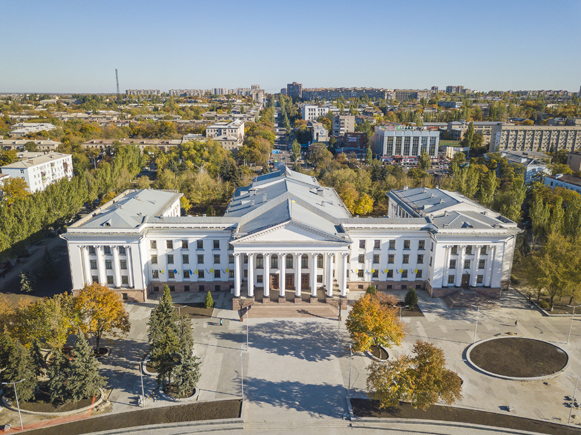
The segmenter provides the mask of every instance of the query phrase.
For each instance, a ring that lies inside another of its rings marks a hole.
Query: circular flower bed
[[[387,361],[389,357],[389,355],[387,351],[383,346],[379,345],[372,345],[367,353],[373,360],[383,362]]]
[[[170,384],[169,385],[165,385],[163,392],[173,400],[183,400],[191,398],[195,396],[197,392],[197,389],[195,388],[191,391],[187,392],[184,394],[179,395],[176,387]]]

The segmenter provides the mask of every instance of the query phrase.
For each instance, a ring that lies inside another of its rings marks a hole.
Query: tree
[[[301,147],[300,143],[296,140],[294,140],[292,144],[292,157],[293,161],[297,161],[300,158],[301,154]]]
[[[490,207],[494,200],[495,193],[498,186],[498,180],[496,176],[496,171],[490,170],[484,179],[480,186],[479,193],[481,203],[486,207]]]
[[[470,122],[470,123],[462,141],[461,140],[461,145],[464,147],[468,147],[472,148],[472,143],[474,136],[474,126],[473,122]]]
[[[32,359],[36,377],[42,376],[46,367],[46,364],[44,356],[38,340],[34,340],[31,347],[30,354]]]
[[[80,327],[84,334],[88,334],[94,337],[96,349],[98,352],[101,338],[106,334],[116,337],[127,334],[130,330],[129,316],[123,305],[123,302],[117,293],[111,289],[97,283],[93,283],[84,287],[75,299],[75,305],[80,314],[81,323]]]
[[[33,292],[34,288],[33,287],[33,283],[34,281],[31,275],[30,269],[24,268],[20,274],[20,291],[24,293],[29,293]]]
[[[543,202],[541,195],[535,194],[531,206],[529,209],[529,215],[531,219],[532,231],[532,244],[534,250],[537,240],[546,233],[549,224],[550,212],[549,204]]]
[[[83,334],[79,334],[72,351],[72,357],[68,364],[68,387],[67,392],[69,397],[75,402],[85,398],[98,395],[100,388],[105,385],[105,380],[99,373],[99,363]]]
[[[30,400],[33,396],[37,385],[37,381],[34,364],[29,351],[18,341],[13,340],[7,333],[4,333],[1,343],[2,347],[0,360],[4,369],[0,373],[1,382],[11,383],[24,379],[24,381],[16,384],[16,389],[18,394],[19,400],[26,401]],[[6,386],[5,391],[8,396],[14,398],[14,389],[10,386]]]
[[[0,150],[0,166],[5,166],[14,163],[18,161],[18,156],[16,150]]]
[[[443,351],[429,343],[417,340],[413,349],[414,356],[404,354],[385,363],[373,363],[368,369],[367,387],[369,391],[368,396],[373,399],[379,400],[381,408],[398,406],[400,400],[407,400],[416,408],[426,409],[440,400],[449,405],[462,398],[461,391],[461,379],[456,373],[445,368],[445,360]]]
[[[418,165],[419,169],[423,171],[427,171],[431,166],[431,159],[428,153],[424,151],[421,155],[419,159]]]
[[[189,394],[195,388],[200,377],[200,363],[199,358],[194,356],[191,349],[187,349],[181,348],[177,355],[173,372],[173,383],[176,388],[178,397]]]
[[[206,295],[205,302],[205,308],[213,308],[214,306],[214,302],[210,291],[208,291]]]
[[[151,185],[151,180],[146,176],[142,176],[135,179],[135,188],[138,189],[149,189]]]
[[[382,293],[375,294],[366,294],[356,301],[351,312],[350,312],[346,323],[352,340],[354,344],[353,349],[356,351],[366,351],[373,345],[380,345],[391,348],[392,344],[399,345],[405,336],[403,326],[399,321],[397,317],[396,311],[393,307],[396,302],[393,297],[389,297]]]
[[[361,194],[356,202],[355,208],[354,210],[355,214],[361,215],[365,215],[370,214],[373,210],[373,200],[367,193]]]
[[[30,194],[28,191],[28,185],[26,181],[22,178],[16,177],[10,177],[3,182],[2,188],[3,194],[3,199],[8,203],[6,204],[11,205],[20,200],[27,198]]]
[[[157,307],[152,312],[148,324],[148,336],[151,354],[150,361],[155,365],[157,372],[157,381],[160,385],[164,380],[170,382],[173,368],[175,362],[176,354],[179,350],[180,344],[179,332],[177,324],[178,317],[175,309],[173,305],[169,287],[165,284],[163,295]]]
[[[373,159],[373,154],[370,146],[368,146],[366,151],[366,155],[365,160],[367,165],[369,165],[372,163]]]
[[[418,297],[416,291],[413,287],[410,287],[410,288],[407,292],[404,300],[406,305],[408,305],[410,309],[414,309],[418,302]]]
[[[29,152],[34,152],[38,151],[38,146],[35,142],[31,141],[24,143],[24,148]]]
[[[49,379],[47,387],[50,392],[50,401],[52,404],[65,401],[68,396],[68,387],[69,381],[67,367],[68,369],[68,361],[63,354],[61,350],[57,349],[52,352],[52,356],[47,373]]]

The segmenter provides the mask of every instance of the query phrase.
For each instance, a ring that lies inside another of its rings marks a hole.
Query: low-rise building
[[[7,134],[12,137],[19,137],[43,131],[48,131],[52,130],[56,128],[53,124],[49,123],[20,123],[13,126],[14,129]]]
[[[348,132],[344,134],[343,139],[342,146],[344,147],[355,148],[363,150],[367,150],[368,142],[367,133],[363,132]]]
[[[509,152],[502,152],[501,156],[505,158],[508,162],[510,164],[518,167],[521,172],[525,175],[525,183],[529,184],[534,181],[539,181],[543,176],[550,175],[551,172],[545,160],[549,157],[543,153],[531,151],[511,151]]]
[[[314,121],[309,121],[307,124],[307,129],[311,131],[311,137],[313,143],[323,143],[327,144],[329,141],[329,133],[327,129],[322,125],[324,124]]]
[[[302,119],[309,121],[316,121],[319,117],[327,115],[329,111],[329,107],[321,107],[313,105],[304,104],[302,107]]]
[[[1,174],[6,174],[14,178],[22,178],[28,183],[28,192],[33,193],[38,191],[42,191],[49,185],[65,177],[70,180],[73,175],[72,155],[59,153],[50,153],[34,156],[36,157],[26,158],[14,163],[0,167]]]
[[[503,123],[498,123],[492,127],[490,144],[489,149],[491,152],[500,151],[526,151],[555,152],[562,149],[572,151],[576,150],[581,148],[581,126],[533,126],[511,125]]]
[[[244,122],[240,121],[232,121],[230,122],[217,122],[206,127],[206,137],[211,138],[216,141],[219,141],[225,149],[234,150],[242,146],[244,139]]]
[[[427,152],[432,158],[437,158],[439,150],[439,140],[440,134],[438,131],[428,130],[422,127],[408,127],[400,125],[383,125],[375,127],[375,146],[374,153],[381,157],[409,157],[407,156],[419,157],[423,152]]]
[[[558,174],[554,176],[550,175],[545,177],[545,185],[552,188],[559,187],[575,191],[581,194],[581,178],[573,175]]]
[[[567,154],[567,159],[566,164],[570,167],[572,171],[576,172],[580,172],[581,170],[581,152],[579,151],[575,151]]]
[[[447,131],[449,135],[451,140],[462,140],[469,127],[470,123],[463,120],[457,121],[448,122],[447,127]],[[493,126],[497,125],[499,122],[489,121],[473,121],[474,134],[478,133],[483,136],[483,145],[486,145],[490,143],[491,135]]]
[[[101,150],[105,150],[111,147],[116,143],[123,145],[131,145],[138,146],[142,153],[146,147],[156,147],[165,152],[169,151],[172,148],[179,147],[182,142],[183,141],[180,139],[122,139],[93,139],[83,143],[82,148],[96,148]]]
[[[441,107],[443,107],[447,109],[459,109],[462,107],[463,103],[460,101],[438,101],[437,105]]]
[[[0,139],[0,149],[9,150],[23,150],[26,143],[32,142],[35,144],[39,151],[56,151],[58,147],[61,143],[57,141],[48,140],[26,139]]]

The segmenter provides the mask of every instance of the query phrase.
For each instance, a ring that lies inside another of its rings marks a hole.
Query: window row
[[[105,255],[112,255],[111,247],[109,246],[104,246],[103,249]],[[119,254],[121,255],[126,255],[126,248],[122,246],[118,246]],[[93,246],[89,246],[89,254],[92,255],[96,255],[96,248]]]
[[[408,279],[408,270],[402,270],[401,272],[397,271],[396,272],[401,275],[401,279]],[[415,279],[419,279],[423,278],[423,271],[418,269],[415,273]],[[386,278],[389,279],[393,279],[394,275],[394,270],[389,268]],[[379,270],[372,270],[372,279],[379,279]],[[358,278],[365,278],[365,270],[358,270],[357,273]]]
[[[193,275],[197,275],[198,279],[205,279],[206,275],[205,270],[198,270],[194,271],[188,270],[184,270],[180,273],[184,279],[190,279]],[[214,269],[211,273],[214,279],[222,279],[222,271],[218,269]],[[167,270],[168,279],[175,279],[179,272],[175,270]],[[159,279],[161,271],[159,270],[152,270],[152,279]],[[226,270],[229,279],[234,279],[234,270]]]
[[[114,269],[113,268],[112,260],[105,260],[105,269],[110,270]],[[98,270],[97,264],[97,260],[90,260],[90,268],[94,270]],[[125,270],[127,269],[127,261],[125,260],[120,260],[120,269]]]
[[[448,284],[454,284],[455,282],[455,275],[449,275],[448,278]],[[477,275],[476,283],[478,284],[482,284],[483,282],[484,276],[482,275]]]
[[[389,249],[393,250],[396,249],[396,240],[388,240]],[[418,250],[425,250],[425,240],[418,240]],[[374,240],[373,249],[381,249],[381,240]],[[359,240],[359,249],[366,249],[366,240]],[[411,240],[404,240],[404,249],[411,249]]]
[[[465,254],[467,255],[471,255],[475,253],[477,249],[477,248],[470,245],[465,247]],[[452,247],[451,252],[452,255],[458,255],[459,247],[456,245]],[[487,246],[482,246],[480,249],[480,254],[483,255],[487,255],[488,251]]]
[[[168,254],[165,256],[166,260],[166,264],[174,264],[175,258],[173,254]],[[190,264],[190,254],[182,254],[182,264]],[[202,253],[196,256],[197,264],[205,264],[205,257]],[[216,253],[213,257],[213,264],[221,264],[221,255]],[[151,255],[151,264],[158,264],[158,255]],[[230,264],[234,262],[234,258],[231,254],[229,257],[229,262]]]
[[[457,265],[457,260],[455,259],[451,259],[449,263],[449,268],[452,269],[456,269]],[[478,269],[484,269],[486,264],[486,260],[482,259],[478,261]],[[464,269],[470,269],[472,262],[472,260],[464,260]]]
[[[410,254],[403,254],[402,259],[402,264],[409,264],[410,260]],[[418,254],[416,260],[416,264],[424,264],[424,254]],[[373,264],[380,264],[380,254],[373,254]],[[388,264],[395,264],[395,254],[388,254]],[[358,263],[365,263],[365,254],[359,254],[358,259]]]
[[[114,283],[114,277],[111,275],[107,275],[106,279],[107,283],[107,285],[113,285]],[[126,275],[122,275],[121,278],[121,284],[124,285],[128,285],[128,276]],[[95,275],[96,276],[92,276],[92,279],[93,283],[99,283],[99,277]]]
[[[166,240],[166,249],[174,249],[174,240]],[[204,249],[204,240],[196,240],[196,249]],[[181,249],[189,249],[189,244],[188,240],[181,240]],[[220,240],[212,240],[213,249],[220,249]],[[150,249],[157,249],[157,240],[150,240]]]

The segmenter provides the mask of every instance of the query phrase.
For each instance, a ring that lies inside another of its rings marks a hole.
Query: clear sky
[[[428,88],[432,86],[461,85],[475,90],[564,89],[577,92],[581,84],[581,0],[471,0],[453,1],[437,0],[359,1],[349,0],[309,1],[251,0],[220,1],[212,0],[120,0],[67,1],[45,0],[0,0],[1,23],[0,28],[0,92],[115,92],[115,68],[119,69],[120,89],[196,89],[248,87],[257,83],[271,93],[296,80],[307,87],[329,87],[350,86],[396,88]]]

